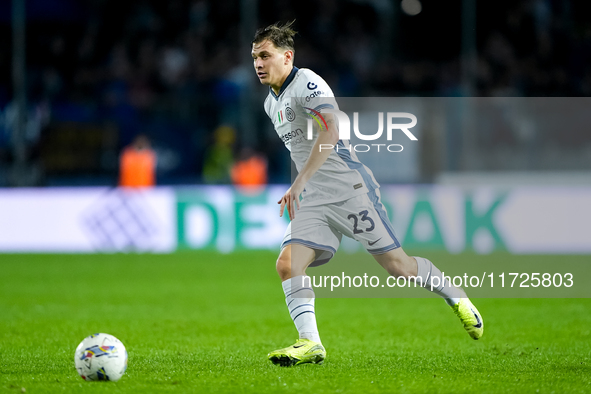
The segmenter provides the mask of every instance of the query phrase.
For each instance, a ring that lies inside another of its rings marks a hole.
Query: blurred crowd
[[[267,161],[269,182],[289,182],[289,162],[261,106],[267,90],[257,83],[250,61],[250,48],[241,46],[246,41],[240,34],[241,1],[181,0],[90,0],[86,2],[47,0],[59,7],[71,7],[66,16],[55,15],[49,20],[38,18],[27,23],[27,45],[29,120],[27,125],[28,159],[41,167],[39,184],[86,182],[106,183],[115,178],[119,152],[139,134],[149,135],[158,158],[158,173],[164,183],[222,183],[231,181],[228,171],[216,177],[216,144],[220,134],[232,135],[221,158],[228,169],[247,148]],[[337,96],[563,96],[590,96],[591,88],[591,26],[573,1],[553,0],[478,2],[476,14],[476,66],[470,93],[462,89],[462,55],[461,2],[422,1],[422,14],[407,16],[396,1],[383,10],[383,2],[322,0],[308,2],[259,0],[256,26],[296,19],[296,66],[311,68],[326,79]],[[0,85],[0,168],[7,168],[12,160],[9,133],[14,109],[11,101],[10,56],[0,56]],[[254,139],[244,140],[240,115],[240,101],[244,94],[256,102]],[[4,15],[2,29],[9,34],[11,22]],[[5,33],[2,45],[11,46]]]

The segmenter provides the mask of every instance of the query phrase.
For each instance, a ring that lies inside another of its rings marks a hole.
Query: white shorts
[[[310,267],[326,264],[334,255],[340,244],[343,234],[360,242],[370,254],[381,254],[400,247],[400,243],[397,239],[393,228],[381,203],[379,189],[340,202],[316,206],[302,206],[300,210],[296,210],[296,215],[289,225],[285,233],[281,249],[292,243],[302,244],[316,251],[316,257]]]

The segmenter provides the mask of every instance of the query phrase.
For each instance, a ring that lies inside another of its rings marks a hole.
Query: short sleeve
[[[303,74],[298,82],[298,86],[296,91],[297,95],[295,98],[300,105],[306,109],[320,112],[324,109],[330,108],[333,109],[339,109],[332,91],[328,84],[318,75],[310,70],[302,70]]]

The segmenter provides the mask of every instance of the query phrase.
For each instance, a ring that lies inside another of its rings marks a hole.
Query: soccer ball
[[[86,337],[77,347],[75,353],[75,366],[80,376],[87,381],[95,381],[99,380],[106,381],[118,381],[126,371],[128,358],[126,349],[122,342],[115,337],[111,335],[103,333],[98,333]]]

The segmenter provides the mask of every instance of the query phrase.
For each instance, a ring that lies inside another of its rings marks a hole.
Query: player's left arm
[[[332,149],[327,149],[326,146],[335,146],[339,139],[339,134],[336,123],[335,117],[331,114],[324,113],[323,116],[327,125],[327,129],[322,128],[318,128],[318,136],[306,162],[291,186],[284,195],[277,203],[281,204],[280,211],[280,215],[283,216],[284,207],[287,206],[289,216],[292,221],[295,216],[295,206],[300,209],[299,196],[303,191],[306,183],[324,163],[331,154]]]

